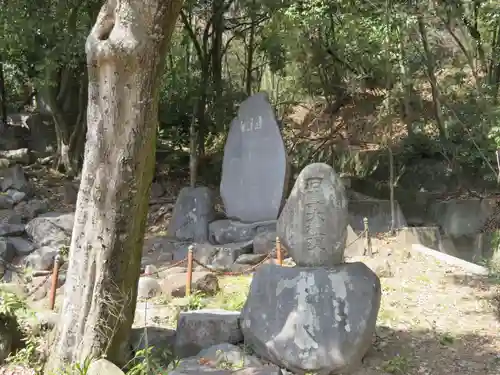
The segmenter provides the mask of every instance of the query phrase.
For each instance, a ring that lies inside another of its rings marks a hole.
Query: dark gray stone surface
[[[279,218],[277,226],[277,233],[289,254],[299,266],[315,267],[319,266],[330,267],[343,262],[346,243],[348,219],[347,202],[344,186],[332,167],[323,163],[315,163],[307,166],[301,171]]]
[[[30,221],[26,226],[26,231],[30,239],[38,246],[51,246],[58,249],[62,246],[69,246],[74,222],[74,213],[65,213],[51,212],[42,215]]]
[[[0,194],[0,209],[4,210],[5,209],[10,209],[14,206],[14,202],[11,197],[6,194]]]
[[[389,200],[369,199],[362,200],[349,200],[349,223],[355,231],[364,231],[364,221],[365,216],[368,220],[370,233],[390,232],[391,228],[392,215],[391,214],[391,203]],[[394,203],[395,215],[395,224],[394,229],[400,229],[406,227],[407,223],[403,213],[400,208],[399,204],[396,200]]]
[[[267,359],[279,366],[299,374],[307,373],[334,374],[347,373],[358,366],[371,345],[381,299],[381,288],[379,278],[363,263],[355,263],[339,265],[332,269],[320,268],[292,268],[273,265],[262,265],[254,274],[248,297],[241,316],[241,327],[246,344],[260,357]]]
[[[201,310],[181,312],[179,316],[176,332],[175,345],[175,354],[181,358],[197,355],[201,350],[217,344],[226,343],[237,344],[243,341],[243,337],[240,328],[239,320],[240,316],[240,312],[234,311],[204,309],[206,310]]]
[[[272,220],[264,222],[246,223],[239,222],[239,221],[225,219],[215,221],[209,224],[209,241],[216,244],[224,244],[252,240],[257,234],[276,230],[276,220]]]
[[[257,93],[245,100],[240,106],[237,117],[232,121],[225,147],[222,172],[222,177],[220,189],[227,217],[241,220],[248,223],[276,219],[282,205],[286,179],[287,163],[286,153],[282,137],[272,108],[265,93]]]
[[[28,255],[34,251],[35,250],[35,246],[29,241],[21,237],[8,237],[7,240],[14,248],[16,250],[16,254],[20,256],[23,256]]]
[[[31,192],[31,188],[21,166],[17,165],[7,169],[0,172],[0,191],[6,191],[9,189],[14,189],[23,192],[27,193]]]
[[[6,262],[11,262],[14,258],[16,254],[15,248],[12,245],[8,240],[4,238],[0,238],[0,264],[2,260]]]
[[[276,239],[277,235],[276,231],[264,231],[259,233],[254,237],[253,244],[253,252],[256,254],[268,254],[276,249]]]
[[[184,187],[180,192],[175,205],[172,217],[169,224],[167,234],[181,240],[191,240],[200,242],[208,240],[208,223],[213,220],[215,215],[213,201],[213,192],[207,187],[198,187],[194,188],[188,187]]]
[[[20,236],[24,234],[25,232],[25,225],[19,224],[0,223],[0,237],[13,236]]]
[[[24,258],[23,262],[25,266],[34,270],[51,270],[53,267],[55,258],[59,252],[58,248],[47,246],[42,246],[34,251],[29,255]]]
[[[245,241],[243,242],[230,243],[222,245],[214,245],[209,243],[193,244],[194,248],[193,253],[194,258],[210,268],[218,270],[230,270],[232,266],[241,255],[252,253],[252,241]],[[174,255],[174,261],[180,260],[187,257],[188,247],[182,247],[178,249]]]

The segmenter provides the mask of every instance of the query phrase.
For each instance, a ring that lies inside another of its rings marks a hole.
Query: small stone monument
[[[311,267],[330,267],[343,263],[346,241],[348,220],[347,199],[344,187],[339,177],[331,166],[323,163],[315,163],[307,166],[301,171],[279,218],[277,225],[277,233],[291,256],[298,266]]]
[[[235,219],[248,223],[252,223],[277,219],[284,195],[287,164],[284,143],[272,108],[265,93],[257,93],[244,101],[240,106],[237,117],[232,121],[225,147],[224,153],[220,191],[228,218]]]
[[[194,188],[188,187],[184,187],[180,192],[175,205],[172,217],[168,226],[167,235],[182,240],[190,240],[203,242],[208,240],[208,226],[210,221],[214,219],[215,213],[213,203],[213,192],[207,187],[198,187]]]

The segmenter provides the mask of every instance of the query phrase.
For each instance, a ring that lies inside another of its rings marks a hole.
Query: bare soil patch
[[[411,253],[392,239],[374,239],[374,246],[377,251],[374,257],[356,257],[347,261],[363,261],[381,277],[382,299],[373,346],[366,357],[362,367],[353,375],[385,375],[389,374],[412,375],[500,375],[500,347],[498,309],[499,286],[489,278],[474,276],[457,267],[448,265],[432,257]],[[177,314],[180,309],[221,308],[232,310],[240,309],[247,295],[252,275],[235,277],[229,276],[220,278],[221,292],[214,297],[194,296],[187,298],[178,298],[167,301],[149,301],[149,316],[159,324],[168,328],[175,328]]]
[[[355,375],[410,374],[445,374],[449,375],[468,374],[486,375],[500,374],[500,347],[498,311],[499,286],[488,277],[479,277],[468,274],[460,268],[448,265],[429,256],[411,253],[393,240],[381,246],[374,258],[359,259],[375,270],[381,271],[390,277],[381,277],[382,289],[382,301],[377,324],[377,332],[372,349],[366,359],[363,367]]]

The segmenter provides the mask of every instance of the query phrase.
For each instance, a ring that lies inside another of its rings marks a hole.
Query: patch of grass
[[[230,362],[224,354],[222,350],[218,350],[216,355],[220,355],[224,358],[218,363],[217,367],[220,369],[227,370],[236,370],[244,368],[244,359],[236,363]]]
[[[235,291],[248,290],[250,286],[252,279],[252,275],[241,275],[239,276],[229,276],[220,278],[219,281],[222,290],[227,291]]]
[[[209,307],[217,308],[227,310],[234,311],[238,311],[242,309],[246,301],[248,292],[241,291],[243,292],[237,292],[227,293],[221,292],[217,294],[213,300],[209,303]]]
[[[209,307],[233,311],[238,311],[242,309],[245,303],[247,298],[252,277],[247,275],[243,275],[241,276],[221,278],[219,281],[221,286],[221,290],[217,295],[210,299],[208,303]]]
[[[439,336],[439,343],[444,346],[448,346],[453,344],[455,341],[455,337],[449,333],[447,332],[443,333]]]
[[[411,367],[409,359],[403,356],[398,355],[389,360],[384,362],[382,367],[384,371],[390,374],[399,375],[406,375]]]
[[[389,309],[387,309],[382,306],[381,307],[378,316],[378,321],[384,323],[388,325],[390,325],[389,323],[393,322],[397,320],[397,312]]]
[[[176,305],[180,307],[181,311],[186,311],[201,310],[207,306],[207,298],[205,294],[199,291],[196,291],[189,296],[178,298],[173,301]]]

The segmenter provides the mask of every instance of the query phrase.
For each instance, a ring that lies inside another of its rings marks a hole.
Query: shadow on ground
[[[500,347],[498,338],[470,334],[470,335],[455,336],[430,330],[396,330],[386,327],[378,326],[374,345],[365,359],[363,366],[355,375],[369,375],[396,374],[415,375],[419,374],[436,375],[492,375],[500,373]]]
[[[496,337],[492,337],[469,334],[467,335],[455,336],[430,330],[396,330],[388,327],[378,326],[373,346],[369,351],[363,362],[363,366],[352,375],[384,375],[388,374],[405,375],[500,375],[500,340]],[[156,346],[155,357],[165,364],[172,360],[171,353],[175,332],[171,330],[157,327],[147,327],[147,331],[143,328],[137,328],[133,330],[133,337],[143,344],[138,346],[144,348],[145,332],[150,346]]]

